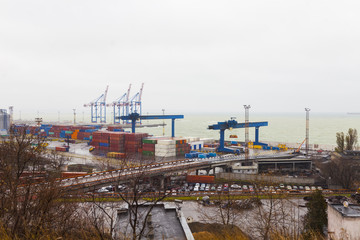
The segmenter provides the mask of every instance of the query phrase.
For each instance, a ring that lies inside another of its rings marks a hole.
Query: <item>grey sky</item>
[[[15,112],[69,112],[74,108],[86,112],[83,104],[89,102],[101,94],[109,84],[108,103],[125,93],[129,83],[133,83],[132,94],[136,93],[144,81],[143,106],[144,112],[159,113],[164,108],[173,113],[202,112],[230,112],[243,111],[242,104],[252,104],[252,112],[302,112],[306,106],[317,112],[335,112],[360,111],[359,100],[360,27],[360,1],[291,1],[287,0],[271,1],[193,1],[148,1],[98,1],[0,0],[0,77],[1,83],[0,108],[15,107]]]

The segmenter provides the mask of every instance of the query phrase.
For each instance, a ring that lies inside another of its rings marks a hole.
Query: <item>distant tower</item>
[[[249,141],[249,110],[251,106],[249,105],[244,105],[245,111],[245,159],[247,160],[249,157],[249,147],[248,149]]]
[[[165,136],[165,123],[163,119],[163,136]],[[163,115],[164,117],[165,113],[165,109],[162,109]]]
[[[306,155],[308,155],[309,147],[309,114],[310,110],[309,108],[305,108],[306,114]]]
[[[11,106],[9,107],[10,121],[10,126],[14,124],[13,119],[13,106]]]
[[[76,109],[73,109],[74,119],[74,125],[76,125]]]

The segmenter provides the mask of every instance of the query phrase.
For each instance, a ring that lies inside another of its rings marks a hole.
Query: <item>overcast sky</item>
[[[360,112],[359,100],[360,78],[360,1],[308,1],[270,0],[254,1],[169,0],[157,1],[117,1],[65,0],[58,1],[44,0],[0,0],[0,78],[1,84],[0,109],[13,105],[16,113],[20,111],[35,113],[60,112],[86,111],[83,105],[101,95],[109,84],[108,103],[124,94],[131,82],[134,95],[144,81],[143,112],[159,113],[163,107],[170,113],[209,112],[219,113],[243,111],[243,104],[251,104],[253,112],[303,112],[305,107],[311,108],[313,112]]]

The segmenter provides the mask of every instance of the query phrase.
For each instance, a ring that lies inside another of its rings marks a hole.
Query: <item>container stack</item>
[[[155,146],[155,156],[162,157],[171,157],[176,156],[176,141],[174,140],[170,140],[170,139],[168,140],[158,140],[156,145]]]
[[[107,129],[108,131],[119,132],[124,132],[124,128],[123,130],[120,126],[115,126],[117,125],[113,126],[108,126]]]
[[[145,138],[143,138],[142,143],[142,155],[145,156],[155,156],[155,146],[157,143],[157,139]]]
[[[125,133],[119,132],[111,132],[113,133],[109,133],[109,139],[110,151],[113,152],[124,152],[125,150]]]
[[[128,153],[134,153],[141,152],[142,143],[142,139],[148,136],[148,134],[146,133],[128,133],[126,134],[125,135],[125,152]]]
[[[189,153],[191,149],[190,145],[188,144],[186,139],[179,139],[181,140],[176,140],[176,156],[184,156],[184,154]]]
[[[26,128],[26,134],[31,134],[36,136],[38,135],[43,137],[62,138],[66,138],[68,137],[72,139],[89,140],[91,139],[92,133],[92,132],[96,131],[101,127],[100,125],[90,126],[82,126],[60,125],[55,125],[43,124],[39,127],[40,126],[30,126],[22,125],[16,126],[16,130],[14,131],[22,131]]]
[[[108,132],[104,132],[98,131],[93,133],[93,137],[91,145],[98,149],[102,151],[110,151],[109,137],[109,133]]]

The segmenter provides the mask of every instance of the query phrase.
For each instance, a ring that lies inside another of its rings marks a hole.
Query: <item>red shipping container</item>
[[[187,175],[186,177],[186,181],[190,183],[214,183],[215,178],[214,176],[200,175]]]

